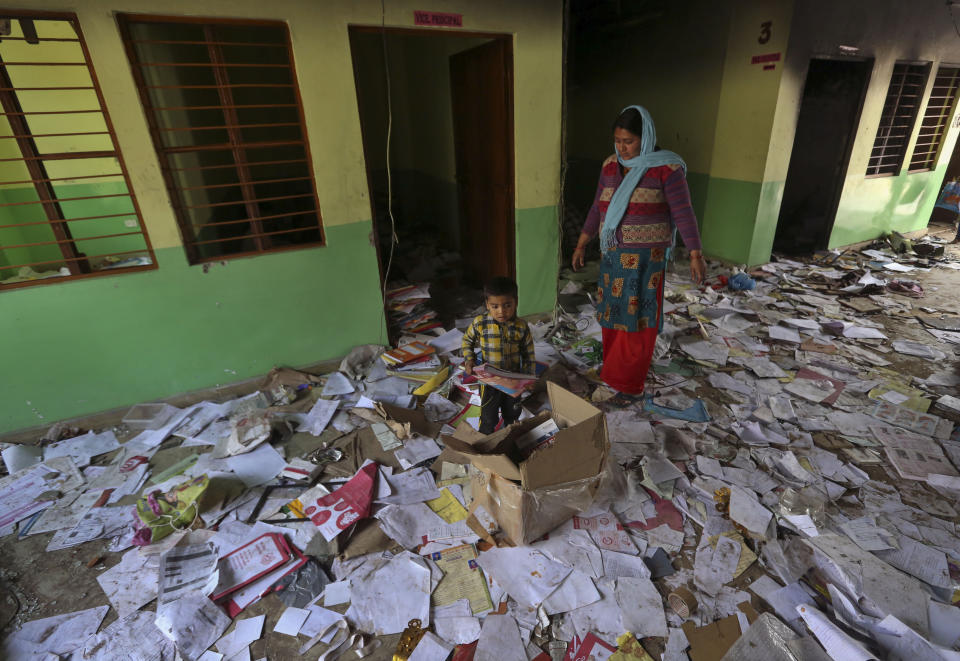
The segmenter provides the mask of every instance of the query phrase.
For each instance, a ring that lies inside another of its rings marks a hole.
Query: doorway
[[[381,271],[388,284],[433,282],[433,298],[463,286],[477,288],[490,277],[515,274],[512,40],[509,36],[356,26],[349,31],[368,182]],[[389,159],[387,152],[387,130],[391,133]]]
[[[795,137],[786,179],[774,243],[774,251],[795,255],[826,248],[834,222],[873,64],[873,60],[840,60],[815,58],[811,59],[802,98]]]

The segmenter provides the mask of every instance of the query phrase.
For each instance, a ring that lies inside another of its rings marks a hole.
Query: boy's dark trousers
[[[482,385],[481,410],[479,431],[484,434],[489,434],[494,431],[502,413],[505,426],[517,421],[521,413],[521,401],[519,397],[513,397],[498,389],[488,385]]]

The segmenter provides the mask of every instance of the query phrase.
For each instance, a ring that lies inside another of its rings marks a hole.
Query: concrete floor
[[[0,539],[0,623],[5,634],[22,622],[109,604],[95,578],[103,571],[119,562],[122,554],[107,552],[108,541],[101,540],[54,552],[44,552],[52,533],[46,533],[18,540],[15,534]],[[271,632],[284,608],[278,597],[271,595],[246,609],[241,617],[266,614],[264,637],[251,646],[251,658],[258,659],[265,656],[272,661],[301,658],[296,651],[304,640]],[[907,274],[922,284],[926,295],[921,299],[907,299],[916,304],[936,308],[944,313],[960,314],[960,272],[944,269],[935,269],[928,273]],[[895,317],[880,316],[891,338],[923,341],[952,355],[952,348],[934,339],[913,316]],[[258,382],[252,381],[232,386],[178,396],[169,401],[180,406],[205,399],[223,401],[254,390]],[[884,356],[894,363],[890,369],[924,378],[940,366],[924,360],[892,352]],[[126,409],[70,421],[74,427],[100,429],[118,424]],[[399,636],[383,637],[382,646],[368,659],[378,661],[392,657]],[[40,430],[29,430],[0,439],[19,442],[36,442],[40,437]],[[748,584],[763,570],[756,562],[752,568],[730,585],[736,588]],[[953,228],[938,225],[931,233],[952,239]],[[874,479],[889,480],[882,470],[869,470]],[[133,434],[119,426],[117,434],[121,442]],[[316,365],[318,373],[335,369],[335,364]],[[105,617],[104,626],[117,618],[112,608]],[[701,396],[709,400],[722,394],[700,391]],[[947,250],[960,257],[960,245],[951,245]],[[314,648],[308,656],[314,659],[323,649],[322,645]],[[763,605],[754,597],[754,606],[762,611]],[[105,455],[100,461],[108,461],[111,455]],[[653,655],[659,650],[648,647]],[[345,610],[345,605],[334,609]]]

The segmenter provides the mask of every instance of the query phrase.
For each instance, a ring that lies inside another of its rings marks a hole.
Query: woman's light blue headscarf
[[[623,109],[620,114],[631,108],[638,110],[643,120],[640,154],[624,162],[615,146],[618,162],[629,170],[611,198],[600,234],[601,250],[605,252],[616,247],[616,231],[622,220],[633,192],[649,168],[670,164],[680,164],[686,173],[686,165],[680,156],[669,150],[654,151],[656,143],[656,130],[649,112],[641,106],[633,105]]]

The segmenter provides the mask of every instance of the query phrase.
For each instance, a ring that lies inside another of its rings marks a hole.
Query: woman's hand
[[[704,283],[706,275],[706,263],[700,250],[692,250],[690,253],[690,271],[692,280],[700,286]]]
[[[585,263],[585,248],[579,246],[573,251],[572,262],[572,267],[574,271],[576,271],[583,267]]]
[[[574,271],[584,267],[585,263],[585,253],[586,247],[589,243],[592,237],[588,234],[581,232],[575,249],[572,258],[572,267]]]

